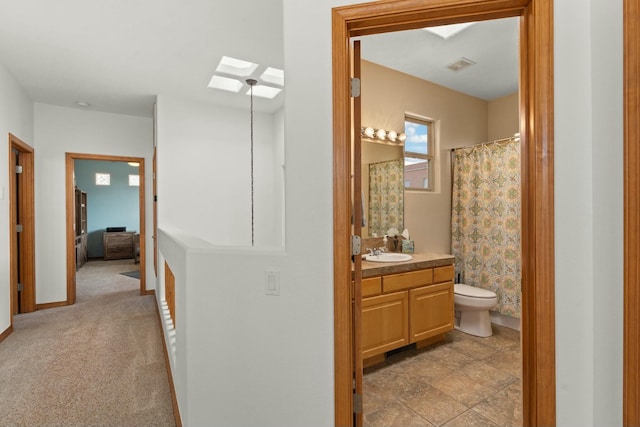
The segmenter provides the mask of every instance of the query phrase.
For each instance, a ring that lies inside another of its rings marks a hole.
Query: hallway
[[[43,310],[14,317],[14,331],[0,345],[0,426],[175,426],[170,392],[154,295],[139,296],[139,280],[122,274],[139,268],[130,260],[104,261],[88,261],[77,273],[77,303],[71,306]],[[45,281],[47,277],[39,277],[37,281]]]

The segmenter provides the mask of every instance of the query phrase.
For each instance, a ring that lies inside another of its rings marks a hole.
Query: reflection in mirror
[[[432,166],[434,150],[432,146],[434,141],[433,134],[433,122],[427,119],[407,115],[405,118],[405,133],[407,136],[404,146],[404,188],[414,190],[433,190],[433,166]]]
[[[368,237],[383,236],[389,228],[403,229],[404,217],[404,174],[403,147],[399,144],[390,145],[363,139],[362,150],[362,186],[364,206],[367,221],[362,229],[362,237]]]

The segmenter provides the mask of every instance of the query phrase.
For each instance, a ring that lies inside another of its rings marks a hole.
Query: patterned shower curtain
[[[404,197],[404,187],[403,174],[404,168],[403,159],[369,164],[369,234],[375,233],[379,236],[383,236],[392,227],[400,231],[403,231]]]
[[[516,139],[505,142],[497,142],[453,151],[452,232],[452,251],[455,258],[456,280],[460,274],[460,282],[493,291],[498,295],[497,311],[503,314],[520,318],[521,278],[521,228],[520,143]]]

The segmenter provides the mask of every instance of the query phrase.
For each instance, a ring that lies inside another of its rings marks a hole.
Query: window
[[[406,140],[404,144],[404,177],[406,189],[434,190],[434,175],[433,171],[434,151],[434,126],[433,122],[426,119],[405,115],[405,128]]]
[[[110,174],[108,173],[96,173],[95,183],[99,186],[109,186],[110,184]]]
[[[139,175],[134,175],[130,174],[129,177],[129,186],[139,186]]]

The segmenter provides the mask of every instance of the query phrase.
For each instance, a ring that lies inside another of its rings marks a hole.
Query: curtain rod
[[[458,150],[472,148],[490,145],[504,142],[508,142],[516,140],[520,141],[519,134],[518,136],[514,136],[506,138],[499,139],[487,142],[476,144],[469,145],[461,147],[451,148],[451,152]]]

